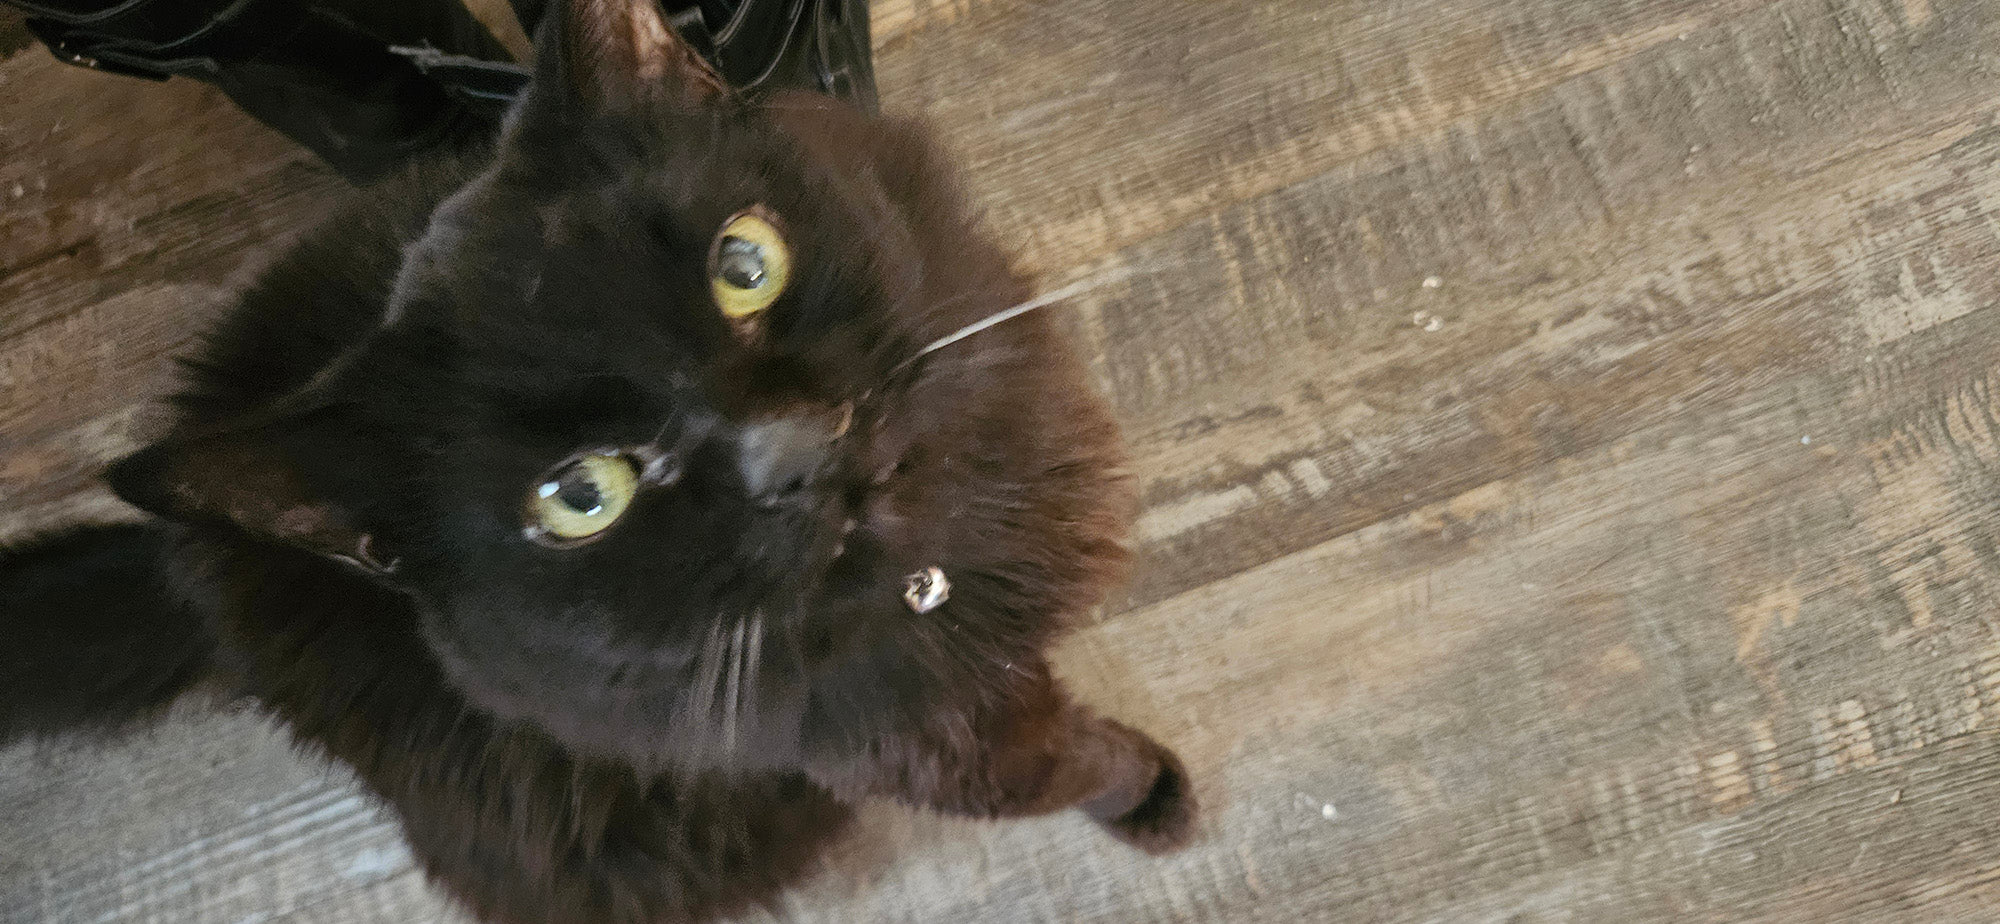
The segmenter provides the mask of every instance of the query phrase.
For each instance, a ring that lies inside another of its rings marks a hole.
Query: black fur
[[[401,815],[417,855],[436,879],[489,921],[666,922],[704,919],[761,900],[802,873],[848,818],[847,803],[874,795],[988,818],[1080,807],[1126,841],[1158,851],[1187,840],[1194,806],[1180,762],[1152,739],[1072,705],[1049,674],[1042,650],[1120,574],[1129,506],[1115,429],[1048,321],[1031,314],[907,365],[922,345],[1027,297],[1028,286],[976,230],[918,128],[805,96],[742,104],[642,21],[647,4],[577,0],[542,37],[539,81],[490,156],[421,166],[370,194],[268,270],[194,361],[173,431],[110,471],[113,488],[164,524],[78,532],[0,561],[5,634],[32,640],[0,687],[0,738],[141,719],[200,676],[262,703],[305,743],[347,763]],[[522,502],[540,473],[582,449],[643,445],[672,461],[677,478],[646,492],[597,542],[555,549],[523,535]],[[793,284],[753,326],[729,323],[709,295],[707,250],[728,217],[753,206],[777,217],[794,252]],[[748,484],[742,462],[758,425],[845,404],[854,412],[821,477],[775,494]],[[904,574],[940,565],[954,584],[946,605],[917,615],[899,599]],[[63,664],[90,663],[103,684],[65,687]]]
[[[170,539],[167,530],[152,526],[131,525],[76,530],[0,556],[0,614],[4,614],[4,642],[0,642],[0,741],[62,733],[120,731],[153,716],[209,672],[214,647],[192,595],[176,588],[159,565]]]

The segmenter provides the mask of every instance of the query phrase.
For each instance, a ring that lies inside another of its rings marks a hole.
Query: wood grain
[[[1153,547],[1132,595],[1141,603],[1525,466],[1563,457],[1635,428],[1990,302],[1994,292],[1990,228],[1995,71],[1971,69],[2000,29],[2000,9],[1988,4],[1950,9],[1952,31],[1873,52],[1871,70],[1896,75],[1896,95],[1872,84],[1804,79],[1849,45],[1852,26],[1833,4],[1796,3],[1746,14],[1725,34],[1697,35],[1619,68],[1556,88],[1540,104],[1468,123],[1452,134],[1246,203],[1125,251],[1102,265],[1164,268],[1080,312],[1079,327],[1099,351],[1098,369],[1140,446],[1149,508],[1140,528]],[[1695,81],[1759,88],[1750,100],[1701,88]]]
[[[879,64],[882,84],[899,92],[888,100],[921,108],[947,126],[968,164],[968,175],[1002,228],[1019,229],[1026,264],[1057,271],[1200,218],[1219,207],[1284,188],[1376,151],[1439,132],[1460,119],[1512,104],[1766,4],[1747,0],[1617,0],[1587,4],[1544,2],[1500,4],[1484,0],[1352,3],[1248,0],[1142,5],[1116,0],[989,2],[937,4],[949,27],[915,34]]]
[[[882,0],[874,6],[885,105],[934,119],[995,227],[1050,284],[1112,269],[1139,270],[1131,282],[1078,299],[1067,317],[1131,435],[1145,498],[1136,582],[1063,650],[1064,673],[1095,702],[1180,746],[1211,808],[1201,846],[1163,862],[1121,851],[1072,818],[991,827],[871,808],[854,843],[769,918],[788,921],[1987,921],[2000,887],[2000,428],[2000,5],[1984,0],[1186,0]],[[71,520],[129,515],[91,485],[94,467],[144,434],[171,355],[250,272],[339,195],[338,181],[197,86],[105,80],[26,53],[0,69],[0,540]],[[0,750],[0,921],[463,921],[421,881],[389,822],[337,770],[297,755],[255,716],[189,710],[139,741]]]

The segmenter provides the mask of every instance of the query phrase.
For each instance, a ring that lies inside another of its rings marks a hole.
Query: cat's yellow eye
[[[779,229],[756,208],[737,214],[727,221],[716,239],[710,255],[710,277],[713,295],[722,314],[733,322],[747,321],[770,307],[784,291],[789,277],[791,255]]]
[[[534,485],[527,501],[525,515],[527,532],[530,537],[550,544],[563,545],[579,542],[600,534],[624,513],[637,491],[639,476],[632,462],[623,455],[609,452],[593,452],[578,456],[553,469]]]

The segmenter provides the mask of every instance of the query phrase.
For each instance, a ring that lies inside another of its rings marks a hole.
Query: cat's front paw
[[[1119,727],[1140,740],[1150,759],[1151,776],[1134,804],[1129,798],[1115,808],[1102,804],[1085,807],[1093,818],[1117,839],[1154,855],[1166,854],[1188,846],[1195,837],[1198,806],[1191,781],[1181,760],[1169,749],[1141,733]]]

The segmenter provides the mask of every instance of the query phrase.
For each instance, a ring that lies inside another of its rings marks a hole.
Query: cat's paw
[[[1170,750],[1146,737],[1145,742],[1156,761],[1154,777],[1137,804],[1111,817],[1097,816],[1097,820],[1113,837],[1156,856],[1171,853],[1189,845],[1195,837],[1198,807],[1191,781],[1181,760]]]

